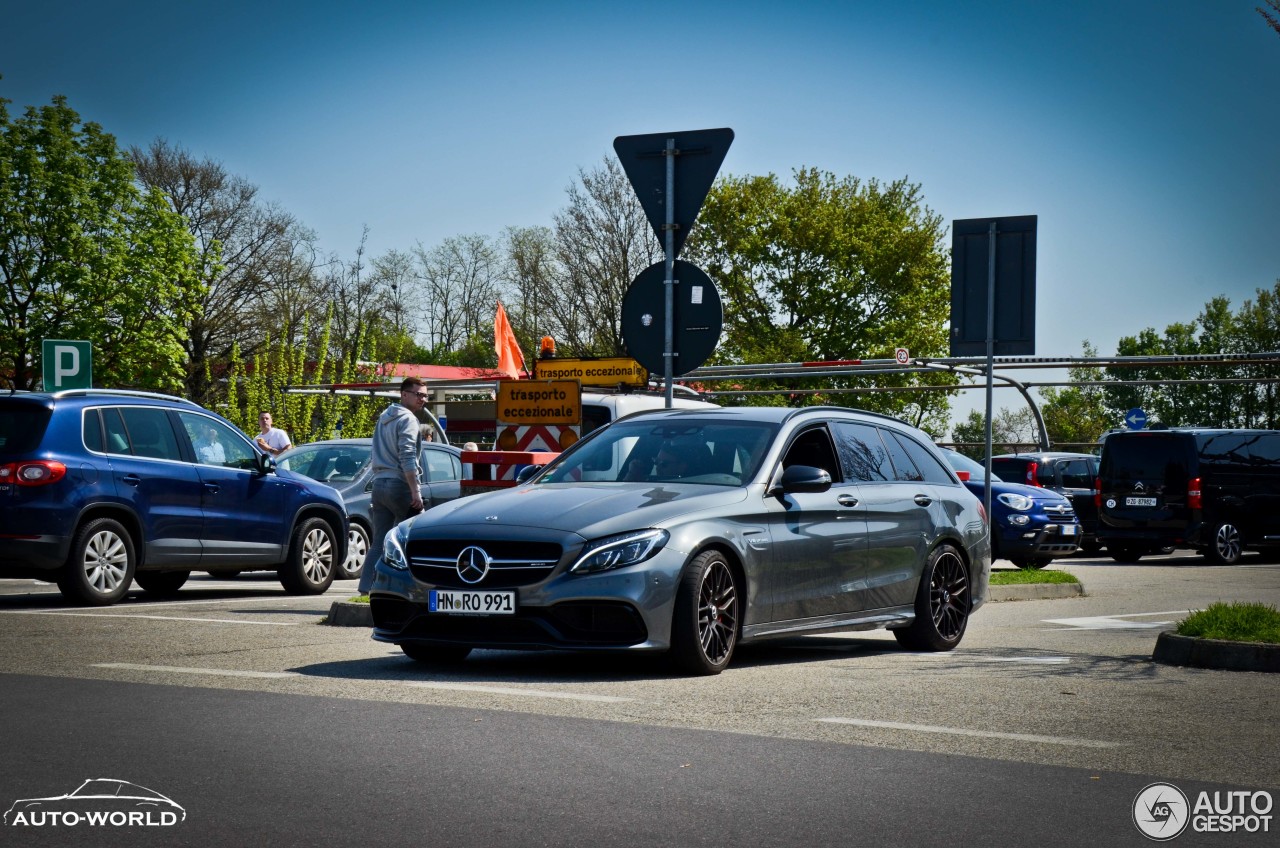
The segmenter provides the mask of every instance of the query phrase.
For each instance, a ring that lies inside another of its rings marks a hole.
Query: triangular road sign
[[[674,140],[675,155],[674,196],[674,252],[678,256],[734,138],[733,129],[720,128],[616,137],[614,141],[614,148],[661,245],[665,245],[667,156],[668,140]]]

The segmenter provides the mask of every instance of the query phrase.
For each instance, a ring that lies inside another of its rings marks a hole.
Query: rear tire
[[[1113,561],[1126,564],[1138,562],[1145,551],[1139,548],[1126,546],[1108,545],[1107,548]]]
[[[1241,536],[1238,528],[1229,522],[1220,522],[1215,526],[1208,546],[1204,552],[1205,559],[1212,564],[1221,565],[1234,565],[1240,562],[1243,551]]]
[[[696,557],[685,570],[677,594],[672,621],[670,659],[680,670],[699,675],[715,675],[724,670],[731,660],[739,638],[742,603],[736,575],[724,555],[715,550],[708,550]]]
[[[103,606],[116,603],[126,595],[134,578],[137,563],[133,540],[122,524],[111,518],[96,518],[84,524],[75,535],[67,562],[57,583],[62,594],[70,602],[86,605]]]
[[[446,665],[460,663],[471,653],[472,648],[460,646],[428,646],[417,644],[401,644],[400,646],[405,655],[416,662],[426,664]]]
[[[926,651],[950,651],[959,644],[967,628],[967,622],[972,606],[972,594],[968,568],[960,554],[953,546],[943,544],[931,552],[922,575],[915,601],[915,618],[910,626],[892,631],[900,645],[911,650]]]
[[[169,571],[165,572],[136,572],[134,579],[142,589],[153,595],[164,596],[176,595],[178,591],[187,581],[190,575],[190,571]]]
[[[1027,569],[1036,570],[1043,569],[1051,563],[1053,559],[1045,559],[1020,558],[1016,559],[1010,559],[1011,563],[1020,569]]]
[[[322,594],[331,586],[338,566],[336,555],[338,548],[333,528],[322,518],[313,517],[303,520],[295,530],[287,561],[278,570],[279,579],[289,594]]]

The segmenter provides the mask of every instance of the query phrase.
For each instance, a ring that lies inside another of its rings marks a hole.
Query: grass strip
[[[1275,607],[1261,603],[1215,602],[1205,609],[1194,611],[1179,623],[1176,632],[1180,635],[1192,637],[1223,640],[1280,644],[1280,612]]]
[[[1029,569],[1020,569],[1016,571],[993,571],[990,576],[990,585],[1052,584],[1057,583],[1077,583],[1081,582],[1073,575],[1064,571]]]

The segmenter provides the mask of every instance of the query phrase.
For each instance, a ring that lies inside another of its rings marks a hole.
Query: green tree
[[[1045,387],[1039,391],[1044,400],[1041,411],[1051,444],[1056,447],[1065,444],[1082,447],[1086,444],[1096,443],[1100,435],[1116,424],[1106,407],[1103,387],[1087,385],[1077,385],[1063,388]],[[1071,381],[1081,384],[1103,380],[1103,370],[1097,367],[1078,367],[1069,369],[1068,374]],[[1096,349],[1086,340],[1083,344],[1082,356],[1086,358],[1097,357]]]
[[[40,381],[39,350],[44,338],[86,339],[94,345],[94,382],[101,386],[125,386],[173,391],[183,389],[186,327],[203,292],[197,276],[198,258],[185,223],[156,191],[142,192],[134,181],[134,167],[118,148],[115,139],[94,122],[83,123],[60,95],[45,107],[28,107],[21,118],[11,121],[6,100],[0,98],[0,329],[0,385],[31,390]]]
[[[921,187],[904,179],[884,184],[802,167],[793,173],[793,186],[784,185],[776,176],[723,177],[713,186],[686,247],[686,258],[703,268],[721,289],[726,327],[714,361],[751,363],[893,358],[895,347],[907,347],[916,356],[946,356],[950,282],[943,219],[924,205]],[[946,423],[947,398],[943,392],[859,394],[857,406],[909,417],[919,426],[941,433]],[[951,374],[919,375],[900,372],[840,381],[825,380],[812,388],[872,388],[900,385],[955,383]]]
[[[996,410],[992,424],[992,450],[994,455],[1035,449],[1038,444],[1038,431],[1030,408],[1021,407],[1016,409],[1001,408]],[[965,421],[954,425],[952,438],[957,451],[979,461],[985,457],[985,414],[971,409]]]

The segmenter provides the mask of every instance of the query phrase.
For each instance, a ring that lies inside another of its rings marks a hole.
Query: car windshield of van
[[[552,463],[537,484],[592,482],[685,483],[740,487],[754,478],[777,428],[773,424],[689,419],[655,421],[642,419],[617,423],[580,442]]]

